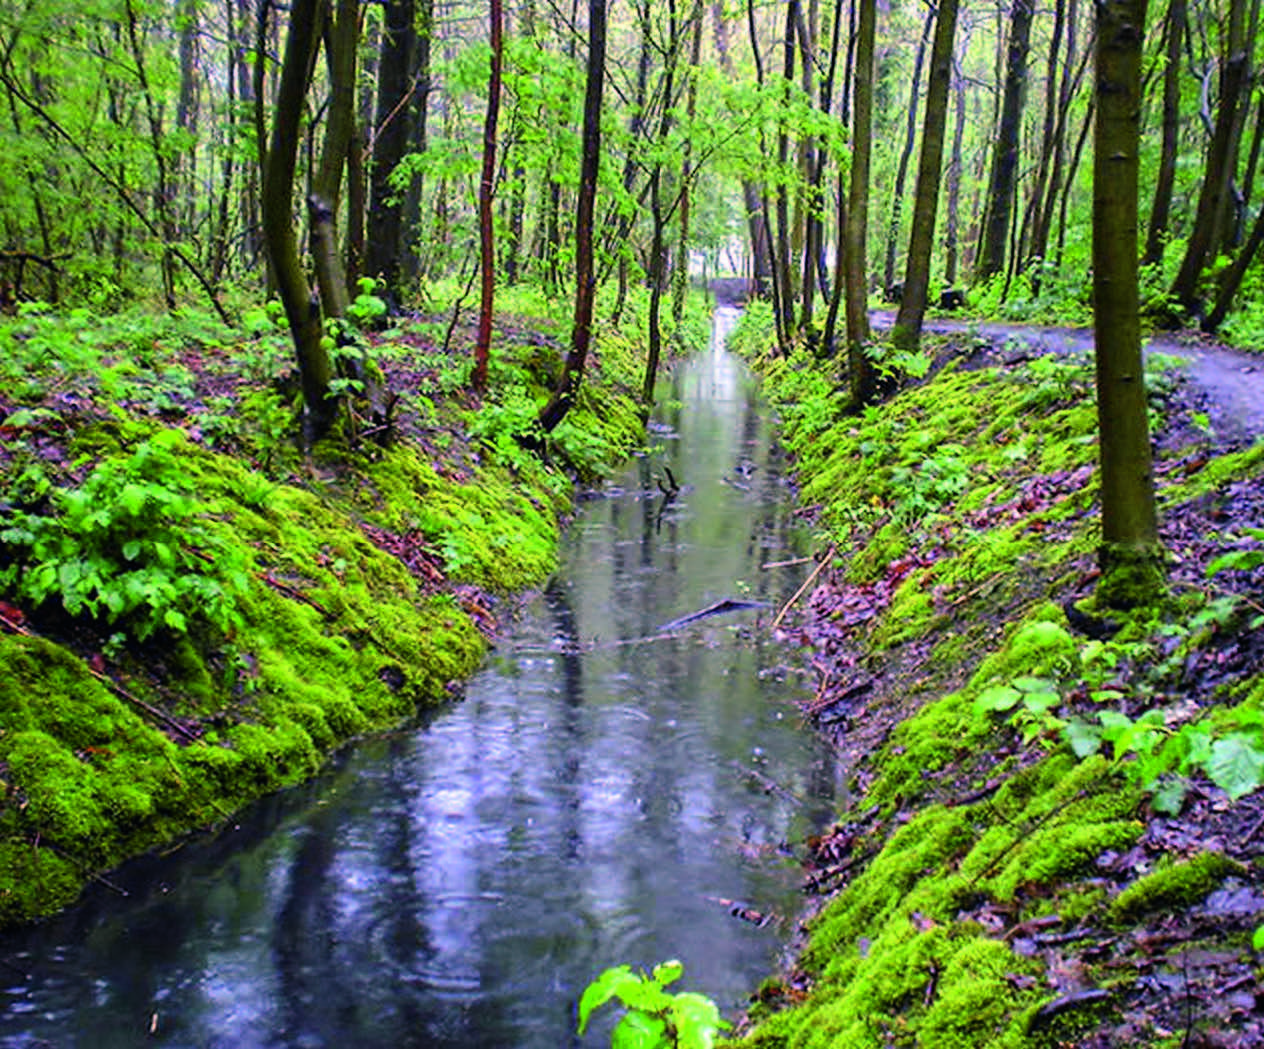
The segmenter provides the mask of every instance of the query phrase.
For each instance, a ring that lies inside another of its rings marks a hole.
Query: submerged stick
[[[809,587],[832,558],[835,550],[835,544],[831,545],[816,567],[796,592],[783,607],[771,624],[770,628],[775,630],[789,610]]]

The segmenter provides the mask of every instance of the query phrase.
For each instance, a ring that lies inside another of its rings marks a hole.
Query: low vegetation
[[[1221,1045],[1257,1024],[1251,992],[1259,972],[1262,785],[1264,781],[1264,611],[1258,603],[1264,558],[1258,521],[1264,446],[1216,442],[1187,396],[1173,361],[1153,362],[1151,407],[1171,590],[1160,607],[1122,613],[1095,608],[1096,456],[1091,360],[1029,354],[968,339],[938,342],[914,370],[887,364],[899,392],[881,407],[849,414],[839,379],[804,352],[786,359],[761,356],[770,336],[759,310],[751,310],[736,340],[765,373],[832,564],[813,599],[809,628],[820,678],[809,713],[848,756],[854,793],[849,808],[815,846],[810,885],[821,899],[795,966],[763,987],[736,1044],[751,1047],[867,1046],[1178,1045],[1194,1029]]]
[[[514,305],[507,295],[494,362],[494,395],[479,401],[466,393],[468,329],[455,326],[455,350],[444,350],[451,315],[417,315],[362,334],[362,349],[385,380],[392,416],[376,433],[353,414],[339,435],[305,455],[295,441],[298,398],[286,333],[271,309],[248,313],[245,331],[229,330],[209,316],[122,315],[103,322],[31,308],[0,329],[0,545],[0,926],[48,914],[74,900],[84,884],[131,856],[222,820],[256,797],[311,775],[333,750],[359,734],[393,728],[446,697],[479,665],[501,596],[541,581],[553,567],[559,522],[570,510],[573,479],[598,474],[641,440],[636,310],[622,328],[606,327],[576,407],[538,456],[521,442],[560,365],[554,322],[537,301]]]

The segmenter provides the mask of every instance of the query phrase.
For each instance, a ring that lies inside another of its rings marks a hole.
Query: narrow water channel
[[[682,959],[687,989],[709,993],[730,1016],[774,963],[792,928],[800,877],[787,848],[829,817],[837,785],[827,749],[798,724],[796,656],[772,640],[766,624],[803,579],[804,565],[765,568],[803,553],[767,412],[742,364],[721,348],[735,313],[720,309],[710,352],[677,368],[664,384],[653,452],[588,497],[565,539],[560,570],[500,643],[461,701],[414,729],[355,747],[315,782],[267,801],[218,838],[132,865],[117,876],[128,897],[94,889],[85,905],[37,930],[0,942],[0,1047],[283,1047],[508,1049],[603,1045],[604,1033],[574,1036],[574,1004],[587,981],[608,965]],[[663,635],[660,627],[727,598],[764,606],[690,622]],[[666,464],[683,489],[672,501],[657,488]]]

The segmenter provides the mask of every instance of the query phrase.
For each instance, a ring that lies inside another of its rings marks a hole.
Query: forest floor
[[[833,531],[849,533],[800,620],[818,686],[805,714],[838,747],[853,775],[854,805],[831,831],[813,842],[807,889],[820,898],[791,969],[762,989],[741,1043],[752,1047],[849,1045],[1264,1046],[1264,969],[1250,938],[1264,920],[1264,791],[1233,787],[1231,795],[1196,770],[1181,731],[1195,721],[1258,724],[1264,654],[1264,570],[1208,572],[1208,566],[1264,524],[1264,481],[1259,464],[1264,432],[1264,359],[1196,339],[1161,337],[1147,349],[1185,362],[1158,383],[1155,470],[1174,602],[1147,623],[1092,608],[1095,514],[1091,417],[1082,421],[1088,456],[1056,469],[1025,469],[1016,489],[974,499],[1002,475],[994,460],[973,460],[967,481],[925,523],[898,520],[900,494],[873,488],[874,465],[856,470],[805,451],[805,499],[822,499],[828,523],[834,494],[853,482],[852,512],[834,510]],[[928,324],[939,357],[922,389],[892,403],[895,439],[922,426],[920,463],[893,472],[908,488],[924,484],[950,446],[967,458],[986,440],[1002,453],[1026,430],[1039,447],[1057,440],[1078,398],[1091,404],[1091,332],[940,320]],[[1052,374],[1034,360],[1050,356],[1078,359],[1082,374],[1042,413],[1019,418],[1014,433],[984,425],[989,410],[1001,415],[1005,388],[982,379],[982,416],[939,432],[933,419],[968,389],[971,372],[1007,376],[1018,394]],[[1021,532],[1059,553],[1016,546],[1010,563],[955,577],[968,532],[994,546]],[[1065,742],[1080,723],[1138,727],[1156,710],[1148,740],[1119,737],[1076,765]],[[838,458],[864,459],[875,441],[872,420],[817,428],[801,445],[844,443]],[[1022,640],[1047,625],[1051,636],[1075,638],[1055,660],[1021,655]],[[980,715],[981,697],[1013,684],[1012,697],[1049,687],[1051,706],[1021,701]],[[1179,779],[1185,795],[1173,806],[1155,805],[1153,796]],[[1257,785],[1264,776],[1259,740],[1244,758]],[[1165,772],[1143,785],[1136,770],[1149,759]],[[876,522],[854,512],[861,499],[880,507]],[[934,374],[949,361],[956,386],[940,385]]]

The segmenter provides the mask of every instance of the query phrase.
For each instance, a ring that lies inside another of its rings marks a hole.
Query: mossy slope
[[[382,450],[319,449],[313,466],[274,480],[249,461],[209,450],[146,419],[96,413],[78,428],[65,431],[68,464],[120,460],[159,431],[179,465],[183,485],[201,504],[197,533],[244,570],[245,586],[233,597],[239,625],[225,632],[199,619],[197,608],[182,608],[188,633],[158,632],[146,640],[111,645],[105,621],[68,617],[52,604],[24,610],[3,603],[7,632],[0,632],[0,927],[27,921],[70,904],[88,881],[128,858],[226,818],[254,798],[312,775],[331,751],[354,736],[398,725],[446,697],[482,660],[490,597],[541,582],[554,566],[560,520],[572,507],[569,475],[512,446],[512,462],[484,444],[454,441],[449,458],[406,438]],[[625,454],[643,435],[635,404],[615,386],[596,386],[582,397],[567,425],[592,437],[584,459],[590,471]],[[27,468],[30,458],[20,452],[7,460],[13,469]],[[76,466],[53,483],[71,483]]]
[[[1147,835],[1148,795],[1125,754],[1076,759],[1061,730],[1069,717],[1091,717],[1098,702],[1121,704],[1134,717],[1157,697],[1156,676],[1143,688],[1126,680],[1152,639],[1189,615],[1197,600],[1126,620],[1116,642],[1104,644],[1075,635],[1062,607],[1087,593],[1096,541],[1096,446],[1090,370],[1083,361],[1046,359],[1014,367],[980,366],[968,349],[930,379],[858,415],[843,414],[842,378],[806,355],[761,362],[768,386],[783,415],[807,503],[818,507],[825,536],[836,551],[834,575],[812,599],[818,651],[834,660],[813,709],[824,712],[827,687],[840,695],[840,746],[854,757],[854,796],[835,836],[848,855],[831,854],[820,878],[836,887],[807,928],[807,944],[792,971],[766,988],[754,1010],[738,1045],[753,1047],[1006,1046],[1076,1044],[1067,1038],[1116,1008],[1117,972],[1084,966],[1077,979],[1091,994],[1064,997],[1067,975],[1047,972],[1049,953],[1030,949],[1031,928],[1061,931],[1123,926],[1167,905],[1190,906],[1245,867],[1213,852],[1186,859],[1160,858],[1158,873],[1136,880],[1120,857],[1162,852]],[[1188,503],[1260,472],[1260,447],[1210,457],[1206,469],[1172,487],[1167,503]],[[1049,693],[1052,706],[1017,704],[998,717],[985,694],[1015,681]],[[1230,941],[1243,947],[1250,935],[1237,928]],[[1258,698],[1248,681],[1237,692]]]

